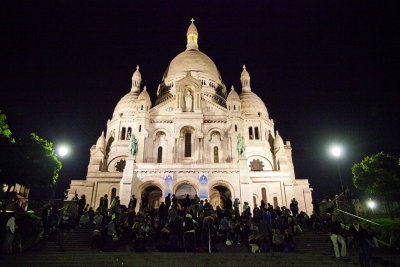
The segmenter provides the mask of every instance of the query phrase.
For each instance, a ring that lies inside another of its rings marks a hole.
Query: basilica
[[[87,202],[95,208],[99,206],[100,198],[107,194],[110,202],[115,196],[120,196],[121,204],[127,205],[133,193],[140,200],[145,194],[151,206],[157,207],[169,193],[181,198],[189,194],[192,199],[196,194],[202,199],[208,199],[214,207],[221,205],[228,199],[239,199],[241,203],[248,202],[250,206],[260,205],[261,200],[274,206],[289,206],[294,197],[298,202],[299,209],[310,215],[313,209],[311,191],[308,180],[295,178],[291,143],[283,140],[276,129],[263,101],[252,91],[249,72],[244,65],[240,78],[241,89],[232,88],[227,89],[215,64],[208,56],[199,50],[198,41],[199,35],[193,19],[187,31],[187,42],[186,49],[175,57],[169,64],[157,89],[157,97],[153,105],[146,87],[141,87],[141,74],[138,66],[133,74],[131,90],[118,101],[111,118],[108,120],[106,132],[102,132],[96,143],[90,150],[90,158],[86,180],[72,180],[68,194],[68,199],[72,199],[75,194],[85,195]],[[131,145],[135,141],[136,150],[132,152]]]

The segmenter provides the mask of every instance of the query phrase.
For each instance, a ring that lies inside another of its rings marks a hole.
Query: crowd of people
[[[197,195],[191,200],[188,195],[183,199],[178,200],[177,196],[169,194],[157,209],[149,205],[147,197],[142,196],[140,205],[137,210],[138,201],[134,194],[131,198],[128,207],[121,205],[118,196],[112,199],[110,206],[107,194],[101,198],[99,207],[95,210],[87,203],[84,196],[74,198],[78,203],[78,219],[74,220],[70,210],[65,209],[60,224],[62,232],[72,227],[77,227],[93,229],[92,247],[101,251],[111,251],[122,245],[130,245],[134,251],[145,251],[151,248],[160,251],[184,251],[188,252],[201,251],[217,251],[220,244],[224,246],[246,246],[254,252],[267,252],[271,251],[288,252],[295,249],[295,236],[303,231],[310,219],[305,212],[299,212],[297,200],[293,199],[289,208],[279,206],[275,207],[263,201],[252,210],[247,202],[243,203],[242,212],[239,212],[240,201],[236,198],[233,203],[229,198],[225,201],[223,207],[214,208],[206,199],[201,201]]]
[[[314,211],[310,217],[304,212],[299,210],[297,201],[293,199],[289,207],[275,207],[263,201],[252,210],[247,202],[243,203],[242,212],[238,211],[241,204],[238,198],[233,201],[226,199],[222,207],[215,208],[206,200],[200,200],[196,194],[193,200],[188,195],[183,199],[179,199],[174,195],[169,194],[156,210],[146,196],[142,196],[139,207],[137,198],[133,194],[127,207],[121,204],[118,196],[114,197],[109,206],[109,200],[107,195],[101,198],[99,207],[95,210],[87,203],[84,194],[79,199],[77,194],[74,198],[76,205],[58,210],[51,204],[45,206],[42,212],[42,218],[45,236],[57,232],[60,247],[63,242],[63,232],[69,229],[84,228],[93,231],[91,243],[93,248],[102,251],[113,251],[119,246],[131,246],[134,251],[141,252],[154,249],[165,252],[188,252],[201,251],[216,252],[224,246],[247,246],[250,252],[287,252],[295,250],[295,237],[302,232],[305,228],[322,233],[328,233],[333,244],[334,256],[338,259],[346,259],[347,247],[355,245],[360,257],[361,266],[370,266],[371,248],[379,246],[371,229],[362,227],[357,218],[353,218],[353,225],[348,229],[344,229],[342,224],[337,220],[332,207],[326,205],[327,201],[314,201]]]

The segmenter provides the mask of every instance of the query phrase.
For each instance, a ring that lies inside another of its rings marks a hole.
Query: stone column
[[[203,156],[204,144],[203,146],[204,142],[204,138],[205,137],[199,139],[199,161],[200,163],[204,163]]]
[[[250,177],[249,169],[247,165],[247,159],[245,158],[240,158],[238,164],[239,162],[239,168],[240,188],[240,201],[242,204],[247,201],[252,211],[254,207],[254,204],[252,200],[251,180]]]
[[[231,160],[228,162],[233,162],[234,158],[234,154],[232,148],[232,140],[230,135],[227,140],[228,144],[227,153],[228,154],[227,157],[228,158]]]
[[[201,92],[198,92],[194,93],[193,110],[198,112],[201,111]]]
[[[136,158],[137,163],[138,162],[144,162],[145,154],[145,137],[143,136],[139,136],[137,137],[138,143],[138,150]]]
[[[120,182],[120,191],[119,189],[120,204],[125,206],[128,207],[132,192],[132,184],[134,176],[135,163],[133,157],[130,157],[126,158],[126,164],[124,169],[123,176]]]

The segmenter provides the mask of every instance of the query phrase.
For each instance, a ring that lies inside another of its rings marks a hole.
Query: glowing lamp
[[[67,155],[69,151],[68,147],[64,146],[60,146],[59,148],[58,146],[57,153],[60,157],[63,157]]]
[[[334,157],[339,158],[342,154],[342,148],[339,146],[333,146],[331,149],[331,153]]]
[[[370,209],[374,209],[376,207],[376,203],[374,201],[370,200],[369,200],[367,204]]]

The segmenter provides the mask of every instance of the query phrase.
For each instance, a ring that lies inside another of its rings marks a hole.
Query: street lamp
[[[339,158],[342,154],[342,147],[340,146],[333,146],[331,149],[331,153],[335,158]]]
[[[340,169],[339,160],[340,158],[343,154],[343,150],[342,146],[338,145],[335,145],[331,147],[330,151],[333,157],[335,157],[337,161],[337,165],[338,173],[340,180],[341,185],[342,193],[344,193],[344,188],[342,179]]]
[[[66,156],[69,152],[69,148],[67,147],[68,146],[62,145],[58,147],[57,146],[56,152],[57,150],[57,154],[61,157],[62,157]]]
[[[57,157],[63,158],[67,156],[70,152],[70,147],[64,144],[59,144],[61,145],[56,146],[55,150],[56,150]],[[63,184],[61,180],[63,177],[64,176],[61,169],[61,172],[59,173],[59,177],[52,191],[52,197],[54,198],[56,194],[57,188],[60,188],[60,182],[62,187],[62,183]]]
[[[372,210],[376,207],[376,202],[370,199],[367,203],[368,207]]]

